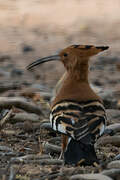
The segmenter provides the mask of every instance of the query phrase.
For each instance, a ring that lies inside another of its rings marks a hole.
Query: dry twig
[[[5,124],[6,123],[7,123],[10,118],[14,116],[13,114],[13,110],[12,109],[4,116],[6,117],[2,117],[4,118],[0,120],[0,131],[2,129]]]
[[[42,124],[42,121],[40,127],[42,128],[46,128],[44,129],[48,130],[52,132],[56,132],[52,129],[52,127],[50,123],[45,123],[43,122]]]
[[[120,132],[120,123],[115,123],[113,124],[112,124],[106,127],[106,129],[108,129],[109,131],[109,129],[114,131],[114,133]]]
[[[13,120],[11,121],[15,123],[18,122],[30,121],[31,122],[40,122],[40,120],[39,116],[33,113],[26,113],[22,112],[24,113],[18,113],[14,114],[14,118],[13,116],[11,120]]]
[[[104,170],[100,173],[107,176],[111,176],[109,177],[114,178],[118,175],[120,175],[120,169],[117,169],[113,168],[115,169],[111,168],[113,169]]]
[[[107,180],[113,180],[111,178],[107,176],[102,174],[96,174],[98,173],[94,174],[77,174],[70,177],[70,180],[83,180],[81,179],[88,180],[88,179],[91,180],[104,180],[102,179]]]
[[[11,165],[10,170],[9,180],[14,180],[16,175],[16,171],[14,167],[12,166]]]
[[[61,147],[56,145],[51,144],[47,142],[44,142],[43,145],[43,149],[44,147],[47,151],[51,152],[60,153],[61,151]]]
[[[10,109],[13,105],[14,106],[18,108],[22,109],[28,112],[34,113],[39,115],[43,115],[43,114],[40,107],[39,106],[32,103],[33,102],[28,102],[25,98],[15,97],[10,98],[12,97],[0,97],[0,108],[6,108]]]
[[[119,135],[117,136],[111,136],[101,137],[97,142],[98,145],[102,145],[111,144],[118,147],[120,146],[120,136]]]

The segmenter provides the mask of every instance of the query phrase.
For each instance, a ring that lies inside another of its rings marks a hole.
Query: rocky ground
[[[119,54],[120,38],[119,33],[120,23],[119,0],[109,2],[94,0],[92,2],[79,0],[67,2],[55,0],[51,2],[47,0],[42,1],[29,0],[31,1],[15,1],[7,0],[0,3],[0,44],[0,106],[1,110],[0,121],[0,179],[4,180],[10,179],[30,180],[56,179],[60,180],[75,179],[101,179],[109,179],[120,180],[120,174],[120,106],[120,52]],[[63,66],[59,63],[46,63],[33,71],[28,72],[25,67],[31,62],[39,57],[50,55],[58,52],[63,48],[72,44],[86,44],[109,45],[110,49],[104,53],[92,58],[90,65],[90,73],[89,80],[94,90],[100,95],[104,102],[108,116],[107,125],[107,129],[113,129],[112,134],[101,137],[96,144],[96,149],[97,155],[100,161],[100,165],[96,167],[91,166],[87,167],[82,167],[64,166],[63,161],[58,159],[61,148],[61,141],[60,134],[57,134],[50,129],[49,122],[49,104],[52,97],[52,92],[56,83],[64,71]]]

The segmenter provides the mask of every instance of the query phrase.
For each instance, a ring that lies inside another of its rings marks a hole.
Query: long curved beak
[[[39,59],[30,64],[26,67],[28,71],[29,70],[33,68],[33,67],[43,63],[45,62],[57,60],[60,60],[60,56],[58,55],[52,55],[54,56],[50,56]]]

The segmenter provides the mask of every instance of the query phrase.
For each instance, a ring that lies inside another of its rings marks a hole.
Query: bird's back
[[[50,118],[53,129],[69,136],[77,140],[81,140],[80,139],[84,141],[85,138],[90,143],[92,142],[101,135],[104,131],[105,122],[106,116],[104,107],[102,101],[91,88],[88,83],[82,83],[78,84],[74,82],[73,83],[66,78],[65,83],[64,81],[63,86],[60,90],[52,105],[51,112],[51,118]]]
[[[84,82],[80,82],[74,79],[73,79],[68,75],[66,75],[66,77],[64,81],[63,83],[62,81],[62,86],[59,91],[51,105],[52,108],[56,103],[65,99],[73,100],[79,102],[83,101],[96,100],[100,101],[102,104],[102,101],[100,97],[96,94],[90,86],[89,83]]]

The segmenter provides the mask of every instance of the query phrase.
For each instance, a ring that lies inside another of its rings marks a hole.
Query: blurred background
[[[12,80],[16,78],[15,80],[20,81],[26,77],[27,81],[37,81],[45,84],[51,87],[53,87],[64,71],[62,64],[58,62],[51,62],[36,68],[31,74],[24,69],[27,65],[38,58],[49,55],[55,54],[67,46],[74,44],[83,44],[106,45],[110,46],[109,50],[95,57],[91,62],[91,68],[90,81],[94,83],[95,82],[105,88],[109,88],[111,85],[111,80],[114,85],[116,84],[114,83],[119,81],[119,76],[118,67],[116,70],[116,64],[119,64],[119,60],[120,32],[119,33],[120,25],[120,13],[119,9],[120,5],[120,0],[111,0],[107,1],[101,0],[65,0],[51,0],[4,0],[5,1],[0,0],[0,60],[1,64],[0,71],[0,77],[7,77],[3,80]]]
[[[43,151],[48,154],[49,151],[42,149],[42,142],[51,142],[52,137],[56,137],[57,134],[53,133],[48,133],[41,124],[47,121],[49,125],[49,115],[50,109],[49,104],[53,95],[52,92],[56,84],[65,70],[61,62],[50,62],[37,67],[30,71],[26,71],[26,66],[30,63],[42,57],[56,54],[62,49],[73,44],[90,45],[109,46],[110,48],[96,56],[91,58],[89,80],[92,87],[101,97],[103,99],[106,110],[108,116],[107,125],[114,125],[118,129],[114,131],[116,136],[104,136],[109,138],[107,139],[102,139],[103,145],[99,144],[97,152],[100,160],[104,162],[110,157],[120,156],[120,91],[120,0],[0,0],[0,130],[2,126],[0,133],[0,157],[0,178],[4,179],[9,173],[5,173],[10,169],[10,175],[9,179],[14,179],[13,174],[19,179],[30,179],[25,175],[27,175],[33,179],[48,179],[46,175],[49,173],[55,175],[55,173],[63,172],[68,175],[67,169],[64,171],[63,166],[56,167],[59,165],[51,166],[44,166],[44,163],[39,164],[39,159],[35,157],[37,162],[29,160],[27,164],[22,163],[11,165],[12,159],[30,154],[39,154]],[[11,109],[15,116],[14,116],[3,122],[6,110],[5,112],[3,108],[11,108],[11,105],[15,107]],[[98,172],[91,167],[84,170],[82,165],[80,171],[76,171],[76,166],[74,171],[70,168],[70,175],[78,172],[89,173]],[[59,159],[58,158],[59,153],[55,153],[51,152],[52,157]],[[54,143],[60,147],[60,141],[54,140]],[[15,175],[19,175],[23,174],[24,178]],[[61,175],[59,179],[66,179],[61,177]],[[117,179],[116,180],[120,179],[120,175]],[[115,168],[119,166],[118,163]],[[31,108],[29,109],[29,104]]]

